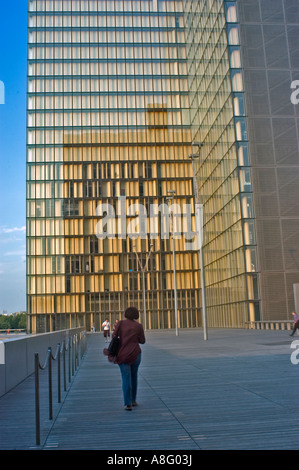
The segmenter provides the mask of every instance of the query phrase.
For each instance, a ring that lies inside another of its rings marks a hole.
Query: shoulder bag
[[[119,336],[120,330],[120,326],[119,329],[118,335],[113,336],[111,340],[107,349],[108,349],[108,354],[115,357],[117,356],[120,346],[120,334]]]

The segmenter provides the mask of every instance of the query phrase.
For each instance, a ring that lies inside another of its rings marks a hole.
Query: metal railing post
[[[48,371],[48,375],[49,381],[48,379],[49,391],[49,419],[52,420],[53,418],[53,413],[52,394],[52,351],[50,347],[49,349],[49,362],[48,367],[49,367]]]
[[[57,354],[58,362],[57,366],[58,376],[58,403],[61,403],[61,372],[60,355],[60,345],[59,343],[58,352],[58,356]]]
[[[39,357],[38,353],[35,353],[35,411],[36,431],[36,445],[40,445],[40,411],[39,390]]]
[[[71,381],[71,340],[69,337],[68,357],[68,363],[69,379],[69,384]]]
[[[63,352],[63,368],[64,384],[64,391],[68,390],[67,389],[66,382],[66,361],[65,354],[66,350],[65,347],[65,343],[64,341]]]
[[[71,341],[72,347],[72,375],[74,375],[75,367],[75,363],[74,365],[75,360],[74,355],[74,350],[75,352],[73,337]]]
[[[48,365],[48,390],[49,412],[49,420],[53,420],[53,407],[52,372],[52,360],[58,360],[57,371],[58,403],[61,403],[61,353],[63,357],[64,392],[67,390],[66,369],[66,358],[65,356],[67,348],[65,339],[62,344],[62,350],[59,342],[58,344],[57,352],[54,358],[51,347],[48,348],[47,356],[44,364],[42,366],[39,361],[39,354],[35,353],[34,359],[35,375],[35,410],[36,432],[36,445],[40,445],[40,402],[39,379],[39,369],[44,370]],[[78,341],[78,336],[74,335],[73,337],[68,338],[68,353],[69,383],[72,379],[71,374],[73,375],[79,364],[79,352],[83,357],[82,350],[85,352],[86,344],[85,345],[86,335],[80,335]],[[80,344],[84,341],[83,345]]]

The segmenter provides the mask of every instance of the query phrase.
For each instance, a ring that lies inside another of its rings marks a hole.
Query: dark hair
[[[139,318],[139,312],[137,308],[135,307],[128,307],[125,311],[124,315],[127,319],[136,320]]]

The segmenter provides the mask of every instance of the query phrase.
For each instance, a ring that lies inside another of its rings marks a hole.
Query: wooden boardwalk
[[[298,404],[299,382],[299,365],[291,363],[291,343],[297,339],[299,348],[299,337],[290,338],[287,331],[210,329],[208,341],[204,341],[202,330],[181,330],[177,338],[174,331],[151,331],[146,334],[147,342],[142,348],[142,362],[140,367],[138,397],[139,406],[128,412],[123,409],[120,372],[118,366],[109,363],[103,354],[104,340],[101,334],[88,334],[88,348],[68,390],[62,393],[62,404],[54,403],[54,419],[49,421],[47,410],[47,380],[41,380],[41,446],[35,445],[34,379],[33,375],[0,399],[0,450],[20,449],[63,450],[191,450],[224,450],[299,449],[299,415]]]

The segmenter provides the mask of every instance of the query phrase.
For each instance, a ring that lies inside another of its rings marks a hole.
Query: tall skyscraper
[[[298,67],[295,39],[298,35],[298,2],[279,0],[200,1],[188,0],[28,0],[27,220],[27,279],[28,309],[32,331],[40,332],[82,325],[99,327],[107,316],[112,323],[128,305],[136,305],[141,311],[141,321],[150,328],[198,327],[202,319],[199,252],[192,238],[196,229],[195,202],[203,205],[204,271],[208,326],[241,327],[251,319],[286,319],[293,305],[292,285],[299,277],[299,261],[296,244],[298,229],[298,200],[296,196],[296,175],[299,168],[296,108],[291,102],[291,82],[295,80]]]
[[[249,163],[251,168],[252,198],[254,206],[256,250],[261,319],[265,320],[276,319],[290,319],[294,305],[293,284],[298,284],[299,278],[299,134],[298,118],[299,104],[293,99],[295,87],[298,91],[299,65],[298,43],[299,39],[299,3],[293,0],[255,1],[237,1],[244,86],[245,91],[249,155]]]
[[[293,284],[299,283],[299,249],[298,245],[299,215],[298,180],[299,171],[298,126],[298,99],[296,105],[296,85],[298,78],[299,5],[297,1],[279,0],[239,0],[210,2],[185,1],[186,22],[191,99],[192,138],[203,142],[202,153],[198,170],[199,191],[205,208],[205,256],[207,283],[208,318],[211,325],[231,325],[235,324],[234,313],[238,317],[249,308],[248,320],[290,320],[294,304]]]
[[[145,290],[146,314],[142,318],[149,328],[175,327],[174,279],[177,283],[177,299],[179,311],[179,326],[198,326],[200,322],[198,271],[198,252],[187,250],[184,237],[175,238],[176,279],[173,275],[172,231],[168,221],[168,236],[161,234],[161,218],[150,221],[151,209],[176,204],[184,211],[184,205],[194,212],[192,166],[188,157],[191,139],[190,135],[189,104],[183,9],[182,1],[168,2],[146,1],[29,1],[28,74],[28,306],[34,332],[80,325],[99,328],[107,315],[112,322],[120,316],[126,306],[134,304],[144,313],[143,294]],[[133,237],[136,232],[142,232],[143,236]],[[146,211],[147,221],[141,212]]]

